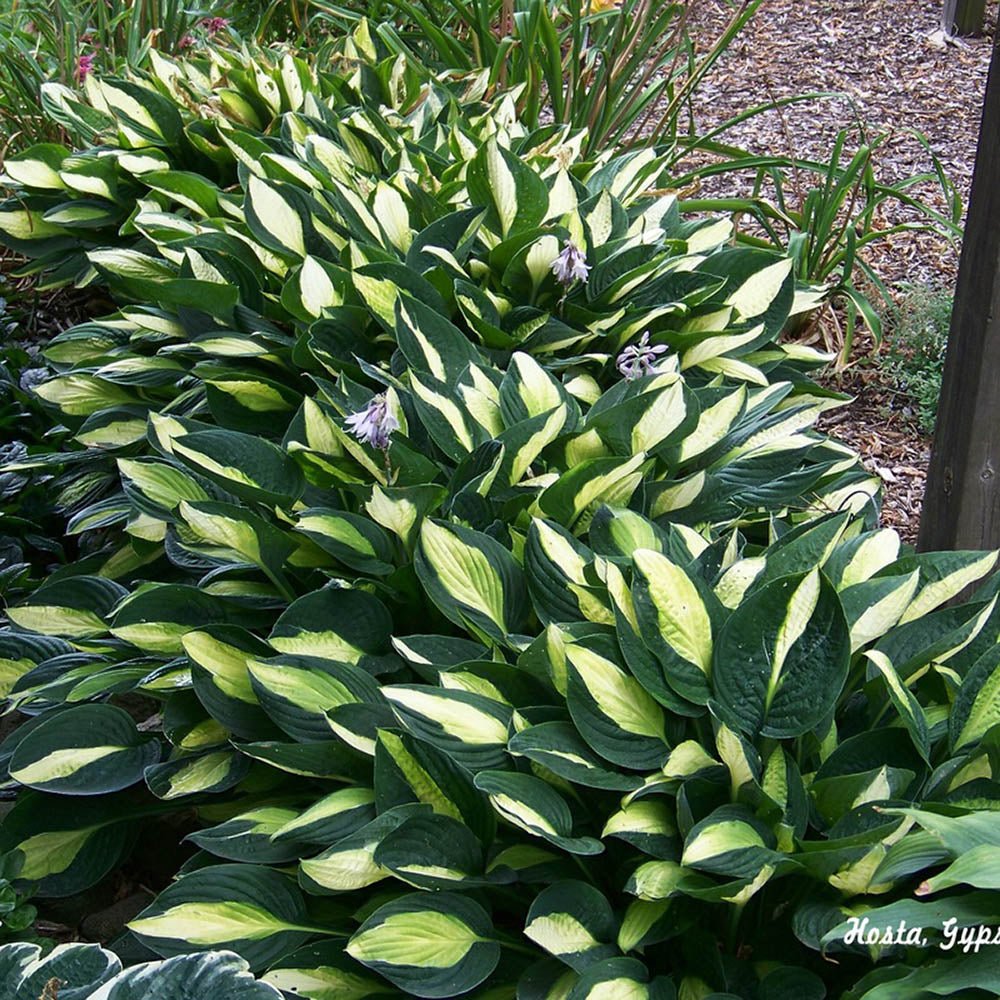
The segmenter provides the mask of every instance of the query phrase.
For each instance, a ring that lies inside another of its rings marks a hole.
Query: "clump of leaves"
[[[820,995],[837,950],[836,985],[847,988],[873,967],[869,952],[842,943],[846,918],[884,903],[928,924],[935,905],[908,899],[917,883],[984,920],[979,891],[926,878],[952,856],[915,829],[941,815],[974,818],[993,786],[990,702],[1000,621],[992,588],[960,608],[945,603],[994,568],[995,553],[905,554],[893,532],[876,531],[877,486],[851,453],[811,429],[831,399],[807,379],[817,355],[773,342],[797,304],[789,260],[726,245],[727,224],[679,218],[651,153],[581,162],[566,131],[523,132],[507,106],[460,105],[448,89],[407,83],[403,63],[358,64],[322,82],[292,59],[242,72],[221,58],[210,66],[161,64],[157,87],[106,80],[88,110],[51,91],[63,114],[85,115],[107,145],[76,157],[38,150],[16,162],[23,190],[0,224],[54,281],[104,280],[120,310],[58,336],[45,352],[58,374],[35,390],[71,438],[6,467],[14,474],[58,472],[83,554],[6,612],[11,626],[0,634],[8,707],[29,717],[0,747],[0,765],[21,794],[0,828],[0,848],[23,855],[19,884],[43,898],[78,893],[120,866],[147,818],[193,812],[195,857],[130,927],[162,957],[232,947],[267,984],[312,1000],[337,992],[443,997],[499,990],[531,996]],[[218,115],[203,122],[166,94],[195,93],[215,78]],[[892,954],[891,976],[928,982],[918,956]],[[939,974],[974,975],[961,956]],[[137,715],[136,693],[157,707]]]
[[[215,1000],[280,1000],[282,994],[272,986],[255,980],[248,972],[246,963],[231,953],[212,953],[144,963],[125,970],[117,956],[95,944],[71,943],[58,946],[44,956],[38,946],[29,944],[11,944],[0,947],[0,990],[13,1000],[59,1000],[59,996],[70,996],[82,1000],[141,1000],[154,994],[161,1000],[187,1000],[194,988]]]
[[[922,288],[909,289],[893,314],[887,346],[881,361],[896,389],[910,399],[915,406],[918,426],[924,434],[930,435],[934,433],[954,297],[944,289]]]

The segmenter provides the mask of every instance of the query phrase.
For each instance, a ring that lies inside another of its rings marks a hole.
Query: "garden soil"
[[[699,132],[719,124],[754,105],[812,91],[836,91],[843,97],[788,106],[781,113],[770,112],[732,129],[722,138],[756,153],[790,154],[821,161],[828,158],[838,131],[861,118],[871,133],[890,131],[892,138],[880,151],[876,167],[880,179],[891,183],[933,169],[929,155],[910,130],[923,132],[966,205],[972,176],[992,40],[996,28],[997,4],[990,0],[984,37],[949,40],[940,30],[942,0],[766,0],[757,16],[721,59],[696,95],[693,111]],[[881,374],[878,357],[861,345],[848,369],[829,378],[830,385],[852,394],[855,402],[826,418],[823,427],[860,451],[868,467],[883,479],[885,494],[883,520],[910,541],[915,541],[931,442],[917,432],[908,400],[895,391]],[[935,235],[905,232],[866,250],[867,259],[900,302],[914,285],[952,292],[958,269],[959,247]],[[735,7],[723,0],[692,0],[692,21],[702,49],[718,34]],[[932,184],[914,188],[943,212],[947,203]],[[885,222],[906,221],[905,211],[886,210]],[[733,180],[727,175],[728,194],[732,194]]]

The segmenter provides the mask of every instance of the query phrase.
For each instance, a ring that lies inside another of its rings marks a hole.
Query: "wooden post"
[[[935,437],[921,519],[918,547],[923,550],[1000,547],[1000,46],[995,44],[992,55],[946,357]]]
[[[942,27],[947,34],[963,36],[978,34],[982,32],[985,12],[986,0],[944,0]]]

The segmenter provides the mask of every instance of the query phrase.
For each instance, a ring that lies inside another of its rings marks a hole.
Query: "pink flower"
[[[77,67],[75,75],[77,80],[81,82],[94,70],[94,56],[89,54],[81,54],[78,59]]]
[[[184,51],[194,46],[195,44],[195,38],[190,34],[186,34],[180,38],[177,45],[178,51]]]
[[[211,17],[205,19],[201,22],[203,27],[211,34],[216,34],[225,30],[229,25],[228,19],[221,17]]]

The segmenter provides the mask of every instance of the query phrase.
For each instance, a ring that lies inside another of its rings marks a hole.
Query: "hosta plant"
[[[775,520],[767,546],[750,544],[736,531],[713,537],[602,503],[582,525],[540,513],[481,531],[448,517],[421,516],[428,488],[375,488],[363,516],[330,510],[310,513],[312,537],[339,553],[346,574],[284,606],[245,575],[244,564],[279,541],[260,516],[222,502],[178,500],[178,562],[209,561],[204,587],[146,583],[131,593],[98,576],[65,577],[10,614],[42,634],[9,633],[9,651],[42,660],[16,687],[12,700],[34,716],[1,747],[10,780],[27,787],[4,825],[4,846],[25,855],[21,875],[42,896],[75,892],[124,856],[142,818],[173,809],[194,809],[202,823],[188,838],[201,850],[130,928],[139,941],[166,958],[203,949],[235,949],[263,979],[299,996],[408,994],[423,997],[517,991],[519,995],[792,996],[913,996],[917,986],[985,981],[983,958],[935,951],[943,919],[954,916],[959,929],[995,924],[994,719],[1000,621],[994,582],[967,605],[945,603],[995,566],[995,553],[900,554],[898,539],[842,512],[793,527]],[[851,943],[852,917],[876,927],[924,927],[922,944]],[[104,696],[133,689],[162,700],[162,709],[139,723]],[[177,475],[131,494],[145,508],[185,481]],[[193,447],[194,432],[174,439],[176,454]]]
[[[679,355],[681,369],[733,377],[758,385],[789,378],[800,384],[823,356],[773,343],[783,323],[815,305],[810,288],[796,285],[791,258],[728,245],[733,231],[727,220],[681,217],[661,159],[649,151],[585,161],[580,154],[584,134],[556,127],[526,132],[507,97],[485,106],[465,89],[419,83],[403,58],[378,62],[364,26],[344,46],[339,74],[320,75],[290,56],[246,70],[232,53],[177,64],[159,56],[150,81],[88,79],[89,105],[57,85],[47,88],[43,103],[57,119],[88,130],[97,146],[78,153],[53,145],[38,146],[4,164],[15,194],[0,210],[0,238],[33,260],[26,271],[41,273],[44,285],[108,281],[120,299],[173,310],[196,307],[220,328],[293,335],[322,328],[330,349],[345,357],[392,326],[397,288],[442,314],[484,349],[507,356],[514,348],[565,362],[584,354],[613,356],[646,332]],[[552,266],[569,242],[585,255],[587,280],[560,281]],[[66,345],[57,354],[64,361],[82,360]]]
[[[118,957],[94,944],[72,943],[58,946],[45,956],[37,945],[11,944],[0,947],[0,990],[7,1000],[58,1000],[61,996],[79,1000],[147,1000],[154,996],[159,1000],[189,1000],[193,997],[205,997],[214,1000],[280,1000],[282,994],[273,986],[254,980],[244,961],[231,953],[207,953],[144,963],[124,970]]]

